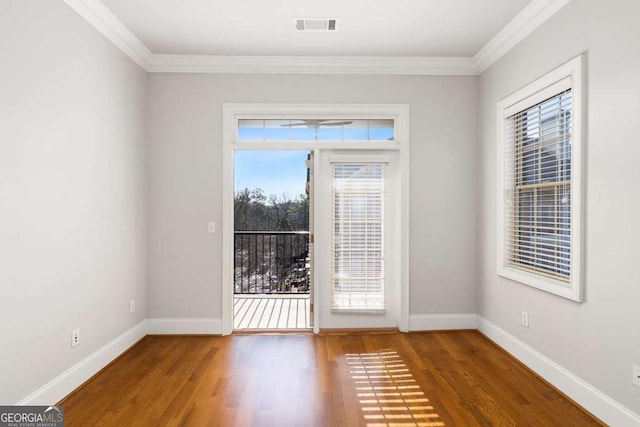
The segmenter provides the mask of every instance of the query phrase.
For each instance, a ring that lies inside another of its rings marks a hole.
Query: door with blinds
[[[384,151],[342,152],[333,150],[321,153],[322,183],[318,182],[318,222],[316,226],[318,235],[316,240],[322,268],[319,272],[321,301],[320,328],[366,328],[397,327],[399,320],[398,298],[399,292],[399,282],[395,279],[399,264],[398,260],[400,235],[397,223],[399,219],[397,153]]]

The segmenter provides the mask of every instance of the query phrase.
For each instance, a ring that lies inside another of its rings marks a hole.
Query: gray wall
[[[146,76],[144,72],[61,1],[3,0],[0,4],[0,286],[2,292],[0,315],[0,404],[14,404],[146,317],[146,247],[145,128]],[[81,344],[70,348],[71,330],[81,328]],[[137,299],[137,309],[134,315],[128,313],[129,299]]]
[[[496,324],[635,412],[640,412],[640,389],[631,385],[631,364],[640,364],[640,273],[638,267],[640,256],[640,220],[640,193],[636,185],[640,183],[638,123],[640,119],[640,3],[636,0],[617,0],[604,3],[600,0],[573,0],[499,61],[480,76],[479,83],[481,146],[479,196],[479,270],[481,281],[478,298],[478,313]],[[579,304],[496,276],[496,125],[496,103],[502,98],[583,52],[587,55],[586,77],[587,81],[586,186],[586,260],[586,303]],[[519,326],[521,309],[530,312],[530,329]]]
[[[474,313],[476,300],[476,213],[477,77],[308,76],[304,75],[194,75],[154,74],[149,77],[149,120],[150,126],[149,177],[150,188],[149,209],[149,317],[221,317],[221,233],[206,234],[206,221],[221,222],[222,184],[222,103],[237,102],[321,103],[409,103],[411,110],[411,249],[410,272],[411,314],[450,313]]]

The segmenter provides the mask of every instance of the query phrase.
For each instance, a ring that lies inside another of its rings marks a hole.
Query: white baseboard
[[[464,329],[477,329],[477,318],[476,314],[430,314],[426,315],[409,315],[409,331],[449,330]]]
[[[148,334],[221,334],[221,319],[217,318],[156,318],[145,320],[128,330],[47,383],[31,394],[18,402],[17,405],[49,405],[58,402],[81,385],[138,341]]]
[[[478,328],[481,332],[519,360],[543,378],[593,414],[609,425],[614,426],[640,426],[640,416],[608,396],[517,338],[481,316],[478,316]]]
[[[205,334],[222,335],[222,318],[151,318],[146,320],[147,328],[147,334]]]
[[[17,403],[17,405],[51,405],[58,402],[77,388],[146,335],[146,328],[145,321],[142,321],[136,325],[108,343],[67,370],[34,392]]]

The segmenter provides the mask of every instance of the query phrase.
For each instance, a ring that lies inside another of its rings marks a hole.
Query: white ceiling
[[[240,55],[283,56],[345,56],[472,57],[512,20],[532,0],[398,0],[394,2],[378,0],[237,0],[102,0],[103,4],[139,39],[155,54]],[[292,20],[296,17],[339,17],[338,31],[331,33],[295,33]]]

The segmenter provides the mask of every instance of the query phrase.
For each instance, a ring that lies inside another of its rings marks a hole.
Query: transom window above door
[[[311,118],[289,119],[238,119],[237,135],[239,141],[369,141],[395,141],[395,119],[378,119],[343,118]]]

